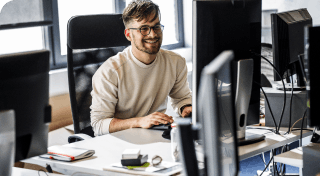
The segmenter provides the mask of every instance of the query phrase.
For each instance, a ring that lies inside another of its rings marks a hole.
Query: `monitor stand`
[[[260,134],[256,134],[248,132],[245,132],[245,137],[243,138],[238,139],[238,145],[241,146],[247,145],[259,142],[264,140],[265,139],[265,135]]]
[[[236,124],[238,143],[239,146],[246,145],[254,143],[261,141],[265,139],[265,136],[263,135],[258,134],[254,134],[246,132],[246,127],[248,111],[250,102],[252,86],[253,78],[253,60],[251,59],[245,59],[243,60],[239,60],[237,64],[237,85],[235,103],[236,120]]]

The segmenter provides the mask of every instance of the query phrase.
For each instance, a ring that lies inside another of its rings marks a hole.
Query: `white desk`
[[[242,160],[255,156],[264,152],[270,151],[270,150],[284,145],[298,140],[300,139],[300,131],[291,131],[293,132],[289,135],[283,136],[275,135],[277,134],[271,133],[265,134],[266,138],[265,140],[260,142],[244,146],[239,147],[238,149],[239,155],[239,159]],[[266,133],[271,131],[265,130],[247,130],[248,132],[264,134],[265,133]],[[303,130],[302,138],[312,135],[312,131]],[[287,131],[287,128],[280,128],[280,131]],[[261,128],[265,128],[263,127],[258,127]]]
[[[42,172],[40,172],[33,170],[26,169],[14,167],[12,168],[12,172],[11,176],[62,176],[61,174],[57,174],[49,173],[46,174]]]
[[[126,148],[140,148],[142,154],[148,154],[150,158],[155,155],[158,155],[162,157],[164,161],[172,161],[170,150],[170,141],[162,138],[162,131],[135,128],[107,135],[96,137],[91,139],[70,144],[68,146],[90,149],[94,149],[97,153],[92,157],[90,158],[72,162],[64,162],[45,159],[35,157],[23,161],[23,162],[35,164],[43,166],[47,163],[50,164],[53,169],[58,172],[69,175],[79,172],[101,175],[119,175],[119,173],[111,173],[107,171],[103,171],[103,168],[116,162],[120,162],[121,154]],[[278,136],[270,133],[266,135],[266,140],[262,141],[258,143],[239,147],[239,156],[241,160],[251,157],[297,140],[299,139],[300,131],[294,131],[292,135],[284,137]],[[312,132],[304,131],[303,136],[307,136],[312,134]],[[255,132],[262,132],[265,130],[255,130]]]
[[[111,173],[107,171],[103,171],[103,168],[114,163],[120,162],[122,152],[128,148],[140,148],[142,154],[148,154],[149,158],[155,155],[158,155],[162,157],[164,161],[173,161],[171,157],[170,152],[171,148],[170,141],[162,138],[162,131],[151,130],[143,129],[131,129],[119,132],[110,135],[106,135],[97,137],[83,141],[78,142],[67,145],[69,146],[90,149],[94,149],[96,152],[94,156],[89,158],[77,161],[71,162],[64,162],[52,160],[44,159],[36,157],[21,161],[23,162],[35,164],[43,166],[47,163],[56,171],[64,174],[71,175],[78,172],[91,174],[102,175],[119,175],[119,173]],[[123,136],[124,140],[121,139]]]
[[[274,156],[274,161],[280,163],[282,163],[297,167],[302,168],[303,166],[303,156],[302,147],[299,147],[294,149],[278,155]]]

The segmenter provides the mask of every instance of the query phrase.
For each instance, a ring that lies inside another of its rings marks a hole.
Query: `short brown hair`
[[[124,24],[127,28],[127,26],[131,21],[131,20],[135,19],[139,22],[143,20],[148,18],[152,13],[155,13],[155,15],[153,19],[150,20],[153,21],[157,19],[160,15],[160,11],[159,6],[155,4],[150,0],[133,0],[124,10],[122,16]]]

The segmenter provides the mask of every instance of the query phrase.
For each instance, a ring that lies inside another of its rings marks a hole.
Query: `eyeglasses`
[[[156,25],[152,27],[146,26],[144,26],[140,28],[130,28],[128,29],[140,30],[140,33],[144,36],[146,36],[150,34],[152,28],[153,30],[156,34],[161,34],[164,29],[164,26],[159,24],[160,25]]]

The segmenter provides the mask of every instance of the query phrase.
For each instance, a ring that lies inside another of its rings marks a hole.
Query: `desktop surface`
[[[47,163],[51,165],[55,171],[68,175],[72,175],[73,173],[80,172],[102,175],[112,175],[111,172],[103,171],[103,168],[114,163],[119,162],[123,151],[128,148],[140,148],[142,153],[148,154],[151,157],[155,155],[158,155],[162,157],[164,161],[173,161],[171,155],[171,141],[163,138],[161,130],[155,130],[136,128],[126,130],[102,136],[98,136],[89,140],[81,141],[66,145],[66,146],[93,149],[97,152],[93,157],[72,162],[64,162],[45,159],[42,159],[38,157],[34,157],[23,161],[24,162],[43,166]],[[239,156],[239,160],[243,160],[270,150],[291,142],[298,140],[300,137],[300,131],[293,131],[292,134],[285,136],[276,135],[267,130],[248,129],[248,132],[260,133],[266,135],[266,140],[257,143],[239,147],[238,150]],[[196,147],[197,154],[201,159],[202,148],[199,144]],[[303,137],[312,135],[312,131],[303,130]],[[280,128],[280,131],[286,131],[288,128]],[[113,173],[115,176],[118,173]]]

